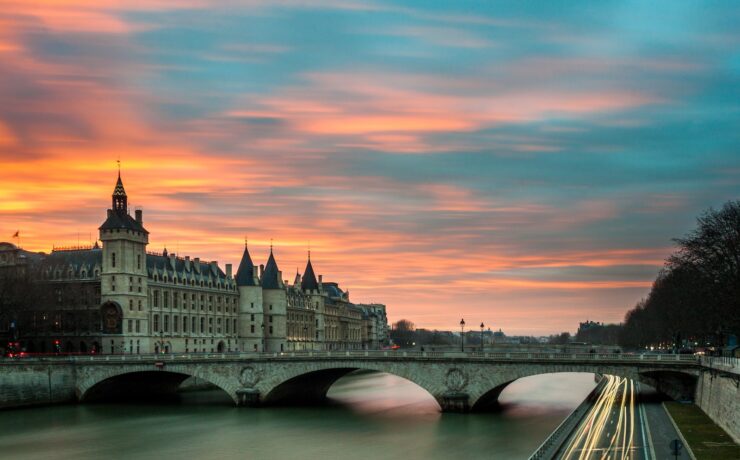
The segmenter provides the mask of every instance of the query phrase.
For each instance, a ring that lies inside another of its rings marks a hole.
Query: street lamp
[[[460,320],[461,334],[461,352],[464,352],[464,329],[465,323],[464,318]]]
[[[484,348],[483,335],[485,326],[483,322],[481,322],[480,327],[481,331],[480,342],[481,347],[481,352],[483,352]]]

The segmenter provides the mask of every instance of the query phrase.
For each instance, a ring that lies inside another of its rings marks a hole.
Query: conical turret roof
[[[301,285],[301,289],[305,291],[312,290],[318,290],[319,288],[317,280],[309,257],[302,279]]]
[[[244,252],[239,265],[236,276],[236,282],[238,286],[252,286],[256,285],[254,278],[254,265],[250,256],[247,245],[245,244]]]
[[[272,251],[271,249],[270,255],[262,275],[262,287],[265,289],[280,289],[279,270]]]

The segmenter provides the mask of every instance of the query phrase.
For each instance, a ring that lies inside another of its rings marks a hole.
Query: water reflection
[[[581,401],[594,385],[591,374],[560,374],[526,378],[513,383],[501,395],[503,411],[492,414],[441,414],[435,399],[411,382],[386,374],[352,374],[341,379],[331,388],[329,396],[334,403],[325,407],[248,409],[233,407],[226,393],[218,391],[184,393],[178,403],[117,405],[113,404],[62,406],[6,411],[0,421],[0,441],[5,459],[179,459],[337,459],[437,459],[454,457],[515,459],[526,458],[560,421]]]

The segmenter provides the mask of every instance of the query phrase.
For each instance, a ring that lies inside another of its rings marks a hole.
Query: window
[[[156,313],[153,317],[153,332],[159,332],[159,315],[157,314]]]
[[[255,320],[255,315],[253,314],[250,315],[250,320],[253,321]]]
[[[255,332],[255,326],[253,323],[250,327],[250,332],[253,333]]]
[[[137,269],[141,269],[141,255],[137,255]]]
[[[178,332],[178,328],[179,322],[178,316],[173,316],[173,332],[176,333]]]
[[[169,332],[169,315],[164,315],[164,332]]]
[[[117,253],[113,252],[111,254],[111,266],[115,268],[116,266],[116,254]]]
[[[129,319],[127,325],[127,332],[130,333],[133,331],[133,320]]]
[[[270,315],[268,316],[269,322],[270,323],[274,322],[273,321],[273,319],[272,315]]]
[[[200,332],[201,334],[204,333],[205,329],[205,319],[201,317],[200,320]]]
[[[187,333],[188,329],[188,317],[186,316],[183,317],[182,325],[182,329],[183,333]]]
[[[196,333],[196,317],[192,317],[191,320],[191,331],[192,333]]]
[[[140,331],[140,320],[136,320],[135,325],[135,332],[139,333]],[[138,343],[137,344],[138,346]]]
[[[272,334],[273,332],[273,326],[269,326],[269,333]]]
[[[131,298],[129,301],[129,310],[132,311],[133,311],[133,301]]]
[[[140,299],[138,302],[138,310],[141,311],[142,307],[142,302]]]

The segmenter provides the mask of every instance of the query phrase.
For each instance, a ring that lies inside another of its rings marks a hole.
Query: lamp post
[[[480,342],[481,346],[480,347],[482,353],[484,350],[484,345],[483,338],[484,328],[485,326],[483,322],[481,322],[480,327],[481,331]]]
[[[464,329],[465,323],[464,318],[460,320],[461,334],[461,352],[464,352]]]
[[[308,327],[304,325],[303,328],[304,333],[303,336],[304,341],[303,348],[304,352],[306,349],[306,345],[308,341]]]

